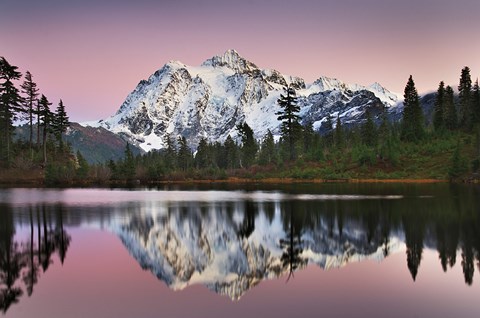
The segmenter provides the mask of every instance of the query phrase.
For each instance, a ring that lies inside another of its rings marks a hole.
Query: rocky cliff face
[[[346,84],[336,79],[321,77],[312,84],[306,84],[302,78],[283,75],[277,71],[260,69],[256,65],[242,57],[235,50],[229,50],[222,55],[213,57],[197,67],[188,66],[172,60],[146,80],[142,80],[124,102],[116,114],[110,118],[96,122],[84,123],[90,126],[101,126],[115,133],[124,134],[146,151],[163,148],[165,137],[169,133],[172,137],[185,136],[191,147],[195,148],[202,137],[210,141],[223,141],[229,135],[235,138],[237,134],[235,126],[246,121],[252,128],[257,138],[262,138],[270,128],[274,135],[279,135],[279,122],[275,113],[280,110],[276,102],[286,85],[292,85],[297,91],[303,124],[313,124],[315,129],[322,130],[322,125],[328,116],[341,117],[344,124],[349,125],[364,121],[367,110],[376,115],[385,109],[392,109],[398,102],[398,97],[377,83],[367,87]]]

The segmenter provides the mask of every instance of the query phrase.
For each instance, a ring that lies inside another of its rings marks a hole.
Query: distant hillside
[[[74,152],[80,151],[81,153],[90,164],[101,163],[105,162],[111,159],[116,161],[123,158],[126,142],[120,135],[111,132],[101,127],[84,127],[76,123],[71,123],[71,126],[66,133],[64,139],[71,145]],[[24,125],[16,128],[15,135],[17,139],[27,140],[29,132],[28,126]],[[142,153],[141,149],[131,145],[132,151],[136,154]],[[34,135],[36,131],[34,128]]]

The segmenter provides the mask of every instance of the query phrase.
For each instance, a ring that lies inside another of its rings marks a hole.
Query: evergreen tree
[[[21,76],[21,73],[17,71],[18,67],[9,64],[4,57],[0,57],[0,82],[0,107],[0,160],[5,159],[7,164],[10,162],[11,142],[13,131],[13,122],[21,109],[22,98],[21,97],[18,90],[13,83],[14,80],[18,80]]]
[[[445,82],[441,81],[438,88],[435,101],[434,112],[433,124],[436,131],[441,131],[445,126],[444,118],[445,118],[444,114],[445,106],[445,92],[444,83]]]
[[[176,168],[177,164],[176,160],[177,156],[177,151],[174,139],[172,138],[170,134],[166,134],[165,137],[164,141],[165,145],[165,161],[167,168],[173,170]]]
[[[472,128],[472,122],[473,115],[472,104],[472,83],[470,75],[470,71],[469,67],[464,67],[461,73],[460,82],[458,87],[459,93],[460,125],[469,132]]]
[[[377,130],[374,122],[370,113],[371,112],[367,112],[367,117],[366,122],[362,125],[361,129],[361,133],[362,141],[366,146],[372,147],[376,146],[378,141],[377,136]]]
[[[222,164],[220,166],[224,168],[231,169],[237,168],[238,166],[239,159],[238,158],[238,148],[232,137],[228,135],[224,144],[224,156]]]
[[[89,170],[89,166],[87,161],[86,160],[80,152],[81,151],[77,151],[76,155],[78,166],[76,173],[77,174],[77,178],[82,179],[83,179],[87,178]]]
[[[178,151],[178,162],[179,168],[183,170],[184,171],[188,170],[192,165],[193,160],[193,156],[191,151],[184,136],[179,136],[178,139],[179,150]]]
[[[444,117],[445,127],[450,130],[453,130],[457,128],[457,112],[455,104],[454,96],[454,92],[452,88],[448,85],[445,89],[444,103],[445,105]]]
[[[240,159],[241,160],[240,165],[241,166],[249,167],[255,162],[256,156],[258,149],[258,145],[255,139],[253,131],[249,125],[245,122],[242,124],[237,125],[237,129],[241,138],[242,144],[240,150],[241,154]]]
[[[416,141],[423,138],[424,133],[423,122],[423,113],[420,104],[418,94],[411,74],[405,88],[404,95],[404,105],[402,125],[402,129],[401,138],[406,141]]]
[[[290,160],[294,160],[297,156],[296,151],[296,141],[298,138],[301,131],[301,125],[299,124],[300,118],[298,114],[300,108],[297,104],[296,92],[294,88],[290,86],[284,88],[285,93],[280,95],[280,97],[277,101],[278,105],[283,109],[276,113],[278,121],[282,121],[281,128],[281,132],[283,140],[287,143],[288,147],[289,157]]]
[[[272,132],[268,130],[266,135],[263,140],[261,147],[259,158],[260,164],[270,164],[275,162],[276,154],[274,138]]]
[[[195,165],[197,169],[203,169],[212,166],[214,161],[212,151],[205,138],[202,138],[199,143],[195,157]]]
[[[135,160],[132,151],[131,151],[129,143],[127,143],[125,148],[124,155],[124,174],[126,179],[128,180],[132,180],[135,176],[136,171],[135,173],[136,168],[135,165]]]
[[[67,129],[70,125],[69,119],[65,110],[65,107],[62,100],[61,99],[54,115],[53,127],[53,131],[56,137],[61,149],[63,150],[63,140],[62,135]]]
[[[453,179],[461,177],[463,175],[468,172],[468,165],[465,158],[461,155],[460,142],[458,142],[451,159],[451,164],[449,170],[449,176]]]
[[[45,166],[47,162],[47,149],[46,151],[47,143],[48,133],[50,133],[51,127],[53,120],[53,114],[50,109],[51,104],[43,94],[40,99],[39,104],[40,112],[39,110],[40,122],[40,126],[42,127],[42,131],[43,159]]]
[[[39,95],[37,85],[33,80],[31,74],[28,70],[25,74],[25,80],[21,86],[22,92],[25,96],[24,100],[24,104],[27,114],[29,126],[29,144],[31,149],[33,145],[33,117],[35,113],[34,107],[37,101]]]
[[[341,149],[344,148],[345,144],[344,130],[343,129],[340,118],[341,117],[337,116],[334,139],[335,145],[337,149]]]
[[[332,116],[329,114],[326,119],[324,131],[326,131],[324,136],[324,140],[327,147],[332,146],[334,142],[333,125]]]
[[[476,124],[480,123],[480,92],[478,78],[477,79],[473,88],[473,120],[474,124]]]

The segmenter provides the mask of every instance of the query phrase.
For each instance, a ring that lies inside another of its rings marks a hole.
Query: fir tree
[[[370,113],[371,112],[367,112],[367,117],[366,122],[362,125],[361,130],[362,142],[366,145],[370,147],[372,147],[376,146],[378,141],[377,136],[377,130],[374,122]]]
[[[333,145],[334,141],[333,126],[333,122],[332,117],[329,113],[325,122],[325,126],[324,131],[325,131],[324,140],[325,143],[328,147]]]
[[[35,113],[34,107],[37,101],[39,95],[37,85],[33,80],[31,74],[28,70],[25,74],[25,78],[23,83],[21,86],[22,92],[25,96],[24,100],[24,104],[27,114],[28,121],[29,125],[29,144],[31,149],[33,145],[33,117]]]
[[[178,164],[180,168],[184,171],[188,170],[191,166],[193,161],[193,156],[191,151],[184,136],[179,136],[178,139],[179,150],[178,151]]]
[[[423,138],[424,133],[423,122],[423,113],[420,104],[418,95],[412,76],[410,76],[404,91],[404,105],[402,125],[402,129],[401,138],[406,141],[416,141]]]
[[[219,166],[229,169],[233,169],[238,167],[238,148],[235,142],[232,137],[228,135],[224,144],[224,156],[222,164],[222,165]]]
[[[87,178],[89,170],[89,166],[88,163],[79,150],[77,150],[76,157],[78,165],[77,172],[76,170],[77,178],[82,179],[83,179]]]
[[[53,131],[56,137],[61,149],[63,150],[63,140],[62,135],[67,129],[70,125],[69,119],[65,110],[65,107],[62,100],[61,99],[54,115],[53,127]]]
[[[458,87],[459,93],[460,125],[469,132],[472,128],[472,123],[473,123],[472,119],[473,115],[472,104],[472,83],[470,75],[470,71],[469,67],[464,67],[461,73],[460,82]]]
[[[480,123],[480,92],[478,78],[477,79],[473,88],[473,120],[474,124],[476,124]]]
[[[441,131],[445,126],[444,118],[445,118],[444,114],[445,106],[445,92],[444,83],[445,82],[441,81],[438,88],[435,100],[434,113],[433,123],[435,131]]]
[[[197,169],[203,169],[213,165],[213,155],[211,149],[208,144],[205,138],[202,138],[199,143],[195,157],[195,165]]]
[[[48,133],[50,133],[51,127],[53,120],[53,114],[50,109],[51,104],[43,94],[40,99],[39,104],[40,112],[39,110],[40,122],[40,126],[42,127],[42,131],[43,161],[46,166],[47,160],[47,153],[46,149],[47,143]]]
[[[165,161],[167,168],[173,170],[176,168],[177,164],[176,160],[177,156],[177,152],[176,145],[174,140],[171,136],[170,134],[166,134],[164,138],[165,148]]]
[[[241,153],[241,161],[240,166],[250,167],[255,161],[258,149],[258,145],[254,137],[253,131],[249,125],[245,122],[242,124],[237,125],[237,129],[241,138],[242,144],[240,149]]]
[[[18,90],[13,83],[14,80],[18,80],[21,76],[21,73],[17,71],[18,67],[9,64],[4,57],[0,57],[0,82],[0,107],[0,159],[6,159],[7,164],[10,162],[11,142],[13,131],[13,122],[16,118],[17,114],[21,111],[21,107],[22,99]]]
[[[337,149],[341,149],[343,148],[345,144],[344,135],[344,131],[342,126],[341,121],[339,116],[337,116],[334,139],[335,145]]]
[[[275,148],[275,144],[273,135],[270,130],[268,130],[266,135],[263,140],[261,147],[259,158],[260,164],[270,164],[275,162],[276,153]]]
[[[132,151],[131,151],[129,143],[127,143],[125,148],[124,155],[124,174],[126,179],[128,180],[132,180],[135,176],[135,170],[136,170],[134,157]]]
[[[281,132],[283,140],[287,143],[288,147],[289,157],[290,160],[294,160],[297,156],[296,151],[296,141],[298,138],[301,131],[301,126],[299,123],[300,117],[298,114],[300,108],[297,104],[296,92],[294,88],[290,86],[284,88],[285,93],[280,95],[280,97],[277,101],[278,105],[283,109],[276,113],[278,121],[282,121],[281,128]]]
[[[454,99],[454,93],[453,89],[449,86],[448,85],[445,89],[444,103],[445,105],[444,117],[445,127],[450,130],[453,130],[457,128],[457,112]]]

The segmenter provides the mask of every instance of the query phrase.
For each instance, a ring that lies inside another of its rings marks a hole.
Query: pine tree
[[[178,151],[178,162],[179,168],[185,171],[189,169],[191,167],[193,159],[193,156],[191,151],[184,136],[179,136],[178,139],[179,150]]]
[[[473,120],[474,124],[479,124],[480,122],[480,93],[478,77],[473,88]]]
[[[445,126],[444,118],[445,102],[445,92],[444,83],[445,82],[441,81],[438,88],[435,101],[434,112],[433,124],[436,131],[441,131]]]
[[[177,166],[176,157],[177,159],[177,152],[176,145],[174,140],[169,133],[164,137],[165,151],[165,161],[167,168],[172,169],[170,170],[175,170]]]
[[[258,149],[258,145],[255,139],[253,131],[249,125],[245,122],[242,124],[237,125],[237,129],[241,138],[242,145],[240,149],[241,154],[240,159],[241,159],[240,166],[249,167],[255,162],[256,156]]]
[[[34,107],[36,102],[39,95],[39,91],[35,82],[33,82],[32,75],[28,70],[25,74],[25,78],[23,83],[21,86],[22,92],[25,96],[24,100],[24,104],[27,114],[29,125],[29,144],[31,149],[33,145],[33,117],[35,113]]]
[[[375,124],[373,120],[370,112],[367,112],[367,117],[366,122],[362,125],[361,129],[361,133],[362,141],[366,146],[372,147],[376,146],[378,141],[377,136],[377,130]]]
[[[128,180],[132,180],[135,176],[136,170],[134,157],[132,151],[131,151],[129,143],[127,143],[125,148],[124,155],[124,174],[126,179]]]
[[[472,83],[470,75],[470,71],[469,67],[464,67],[461,73],[460,82],[458,87],[459,93],[460,124],[466,131],[471,131],[472,127],[473,120],[472,99]]]
[[[205,138],[202,138],[199,143],[195,157],[195,165],[197,169],[202,169],[213,166],[213,162],[214,162],[212,153],[211,148],[208,144]]]
[[[60,146],[60,149],[63,150],[63,140],[62,135],[67,129],[70,125],[69,119],[65,110],[65,107],[62,100],[61,99],[54,115],[53,127],[53,131],[58,142]]]
[[[280,97],[277,101],[278,105],[283,109],[276,113],[278,121],[282,121],[281,128],[281,132],[283,140],[287,143],[288,147],[289,157],[290,160],[294,160],[297,156],[296,149],[296,141],[298,138],[301,131],[300,118],[298,114],[300,108],[297,104],[296,92],[292,86],[283,88],[285,93],[280,95]]]
[[[77,174],[77,178],[82,179],[83,179],[87,178],[89,170],[89,166],[88,163],[78,149],[76,155],[78,166],[76,173]]]
[[[329,147],[333,145],[334,141],[333,126],[333,122],[332,117],[329,113],[325,122],[325,126],[324,130],[325,132],[324,139],[325,145]],[[323,123],[322,126],[323,128]]]
[[[44,166],[47,162],[47,152],[46,148],[47,144],[48,133],[50,133],[51,127],[53,120],[53,114],[50,109],[51,104],[45,95],[42,95],[39,102],[39,109],[40,125],[42,128],[42,134],[43,156]]]
[[[17,71],[18,67],[9,64],[4,57],[0,57],[0,81],[0,160],[5,159],[7,164],[10,162],[11,142],[13,131],[13,122],[16,118],[17,114],[21,111],[21,107],[22,99],[18,90],[13,83],[14,80],[18,80],[21,76],[21,73]]]
[[[457,128],[457,112],[454,99],[454,93],[453,89],[449,86],[448,85],[445,89],[444,104],[445,108],[444,117],[445,127],[450,130],[453,130]]]
[[[239,160],[238,155],[238,148],[235,142],[232,137],[228,135],[224,144],[224,153],[223,164],[219,166],[224,168],[231,169],[237,168]]]
[[[270,164],[275,162],[276,155],[274,138],[272,132],[268,130],[266,135],[263,140],[261,147],[259,158],[260,164]]]
[[[337,116],[334,139],[335,145],[337,149],[341,149],[343,148],[345,144],[344,131],[342,126],[341,121],[339,116]]]
[[[404,105],[402,125],[402,129],[401,138],[406,141],[416,141],[423,138],[424,134],[423,121],[423,113],[420,104],[418,94],[411,74],[405,88],[404,95]]]

